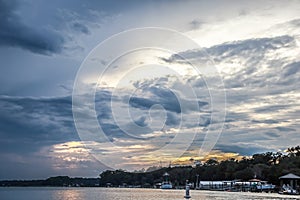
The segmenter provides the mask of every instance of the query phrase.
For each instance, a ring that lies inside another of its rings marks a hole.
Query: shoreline
[[[89,190],[91,191],[95,191],[99,190],[105,192],[121,192],[119,193],[133,191],[131,192],[142,194],[143,190],[147,193],[152,190],[156,192],[161,193],[167,194],[169,193],[171,194],[175,192],[179,192],[179,191],[183,193],[184,190],[180,189],[165,189],[143,188],[117,188],[109,187],[111,188],[101,187],[64,187],[46,186],[30,187],[32,186],[24,187],[19,187],[12,186],[8,187],[0,187],[0,192],[9,192],[10,190],[15,192],[22,191],[31,192],[30,188],[34,191],[48,191],[54,190],[76,191],[74,190],[81,191]],[[243,197],[245,198],[250,197],[257,197],[261,198],[265,197],[267,198],[290,199],[300,199],[300,195],[285,195],[277,193],[268,193],[264,192],[260,193],[254,192],[235,192],[223,191],[201,190],[191,190],[190,192],[192,197],[195,196],[208,196],[218,198],[229,195],[229,193],[232,198]],[[9,189],[7,190],[4,189]]]

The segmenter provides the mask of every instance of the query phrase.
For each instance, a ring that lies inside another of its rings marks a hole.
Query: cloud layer
[[[272,8],[269,1],[261,2],[254,1],[243,4],[239,2],[203,1],[152,1],[140,2],[92,1],[84,2],[75,0],[72,4],[56,0],[47,3],[38,1],[16,1],[0,0],[0,92],[0,160],[0,179],[13,178],[40,178],[52,175],[89,176],[96,176],[105,166],[97,161],[90,152],[101,155],[105,158],[113,157],[119,159],[118,168],[138,169],[148,165],[155,165],[165,158],[159,154],[151,155],[151,153],[171,143],[179,133],[184,136],[181,141],[175,141],[175,147],[181,148],[190,138],[194,139],[184,157],[203,158],[198,153],[209,128],[213,131],[222,125],[222,119],[211,119],[212,114],[221,110],[223,105],[217,100],[212,108],[211,94],[223,88],[215,87],[209,92],[205,80],[215,82],[215,77],[205,74],[209,69],[199,70],[204,74],[186,73],[180,77],[165,73],[160,77],[150,77],[150,74],[140,74],[138,81],[130,80],[127,88],[97,88],[95,100],[97,121],[110,142],[115,144],[116,148],[110,148],[109,143],[97,138],[93,141],[81,141],[74,124],[71,95],[72,87],[78,69],[84,57],[100,42],[112,35],[130,28],[149,26],[160,26],[180,30],[206,48],[190,49],[169,57],[163,55],[155,57],[154,61],[174,69],[184,70],[187,64],[183,58],[191,60],[201,69],[208,56],[214,61],[210,64],[217,69],[224,83],[227,97],[226,118],[222,133],[214,149],[221,156],[224,152],[245,155],[267,151],[275,151],[299,144],[300,93],[299,89],[300,73],[299,3],[295,1],[272,1]],[[137,58],[124,56],[124,64],[120,60],[119,66],[128,66],[126,60],[134,59],[132,63],[144,64]],[[89,122],[82,127],[97,134],[97,129]],[[111,80],[119,76],[118,65],[114,68]],[[95,61],[98,65],[107,65],[106,61]],[[126,44],[116,44],[112,48],[120,48]],[[189,94],[191,88],[195,91],[196,97]],[[85,118],[92,111],[87,108]],[[142,38],[130,38],[135,41]],[[64,92],[56,92],[61,88]]]

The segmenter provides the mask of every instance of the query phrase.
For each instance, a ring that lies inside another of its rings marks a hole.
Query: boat
[[[294,195],[298,195],[299,193],[297,190],[293,189],[290,185],[286,185],[284,184],[279,192],[279,194],[283,194]]]
[[[269,184],[265,181],[261,181],[256,185],[256,189],[262,191],[271,191],[275,189],[275,185],[271,184]]]
[[[172,184],[169,180],[169,174],[167,172],[163,175],[163,179],[164,179],[162,183],[161,184],[161,189],[172,189],[173,188]]]
[[[161,186],[161,189],[172,189],[172,184],[171,183],[163,182]]]

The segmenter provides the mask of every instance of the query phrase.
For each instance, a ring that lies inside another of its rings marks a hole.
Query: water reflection
[[[28,200],[75,200],[184,200],[183,195],[184,197],[185,191],[183,190],[171,190],[149,189],[118,188],[65,188],[43,187],[37,187],[33,188],[29,187],[23,188],[19,187],[1,188],[0,186],[0,199],[8,200],[17,200],[21,199]],[[204,191],[199,191],[191,190],[191,200],[205,199],[206,200],[222,200],[226,199],[235,200],[253,199],[254,200],[289,199],[300,199],[300,195],[296,196],[292,195],[284,195],[264,193],[236,192],[226,192]]]
[[[80,200],[87,199],[85,195],[84,191],[83,191],[79,189],[75,189],[71,188],[65,189],[61,188],[63,189],[58,189],[53,191],[51,200],[52,199],[61,200]]]

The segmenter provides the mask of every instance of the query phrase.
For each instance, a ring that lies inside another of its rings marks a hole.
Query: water
[[[183,195],[184,197],[185,191],[183,190],[172,190],[150,189],[145,189],[101,188],[66,188],[44,187],[8,187],[6,188],[0,188],[0,199],[3,200],[184,200]],[[300,196],[293,196],[276,194],[262,193],[246,193],[225,192],[203,191],[199,191],[191,190],[191,200],[201,200],[205,199],[212,200],[210,199],[219,200],[228,199],[232,200],[259,199],[264,199],[268,200],[275,199],[300,199]]]

